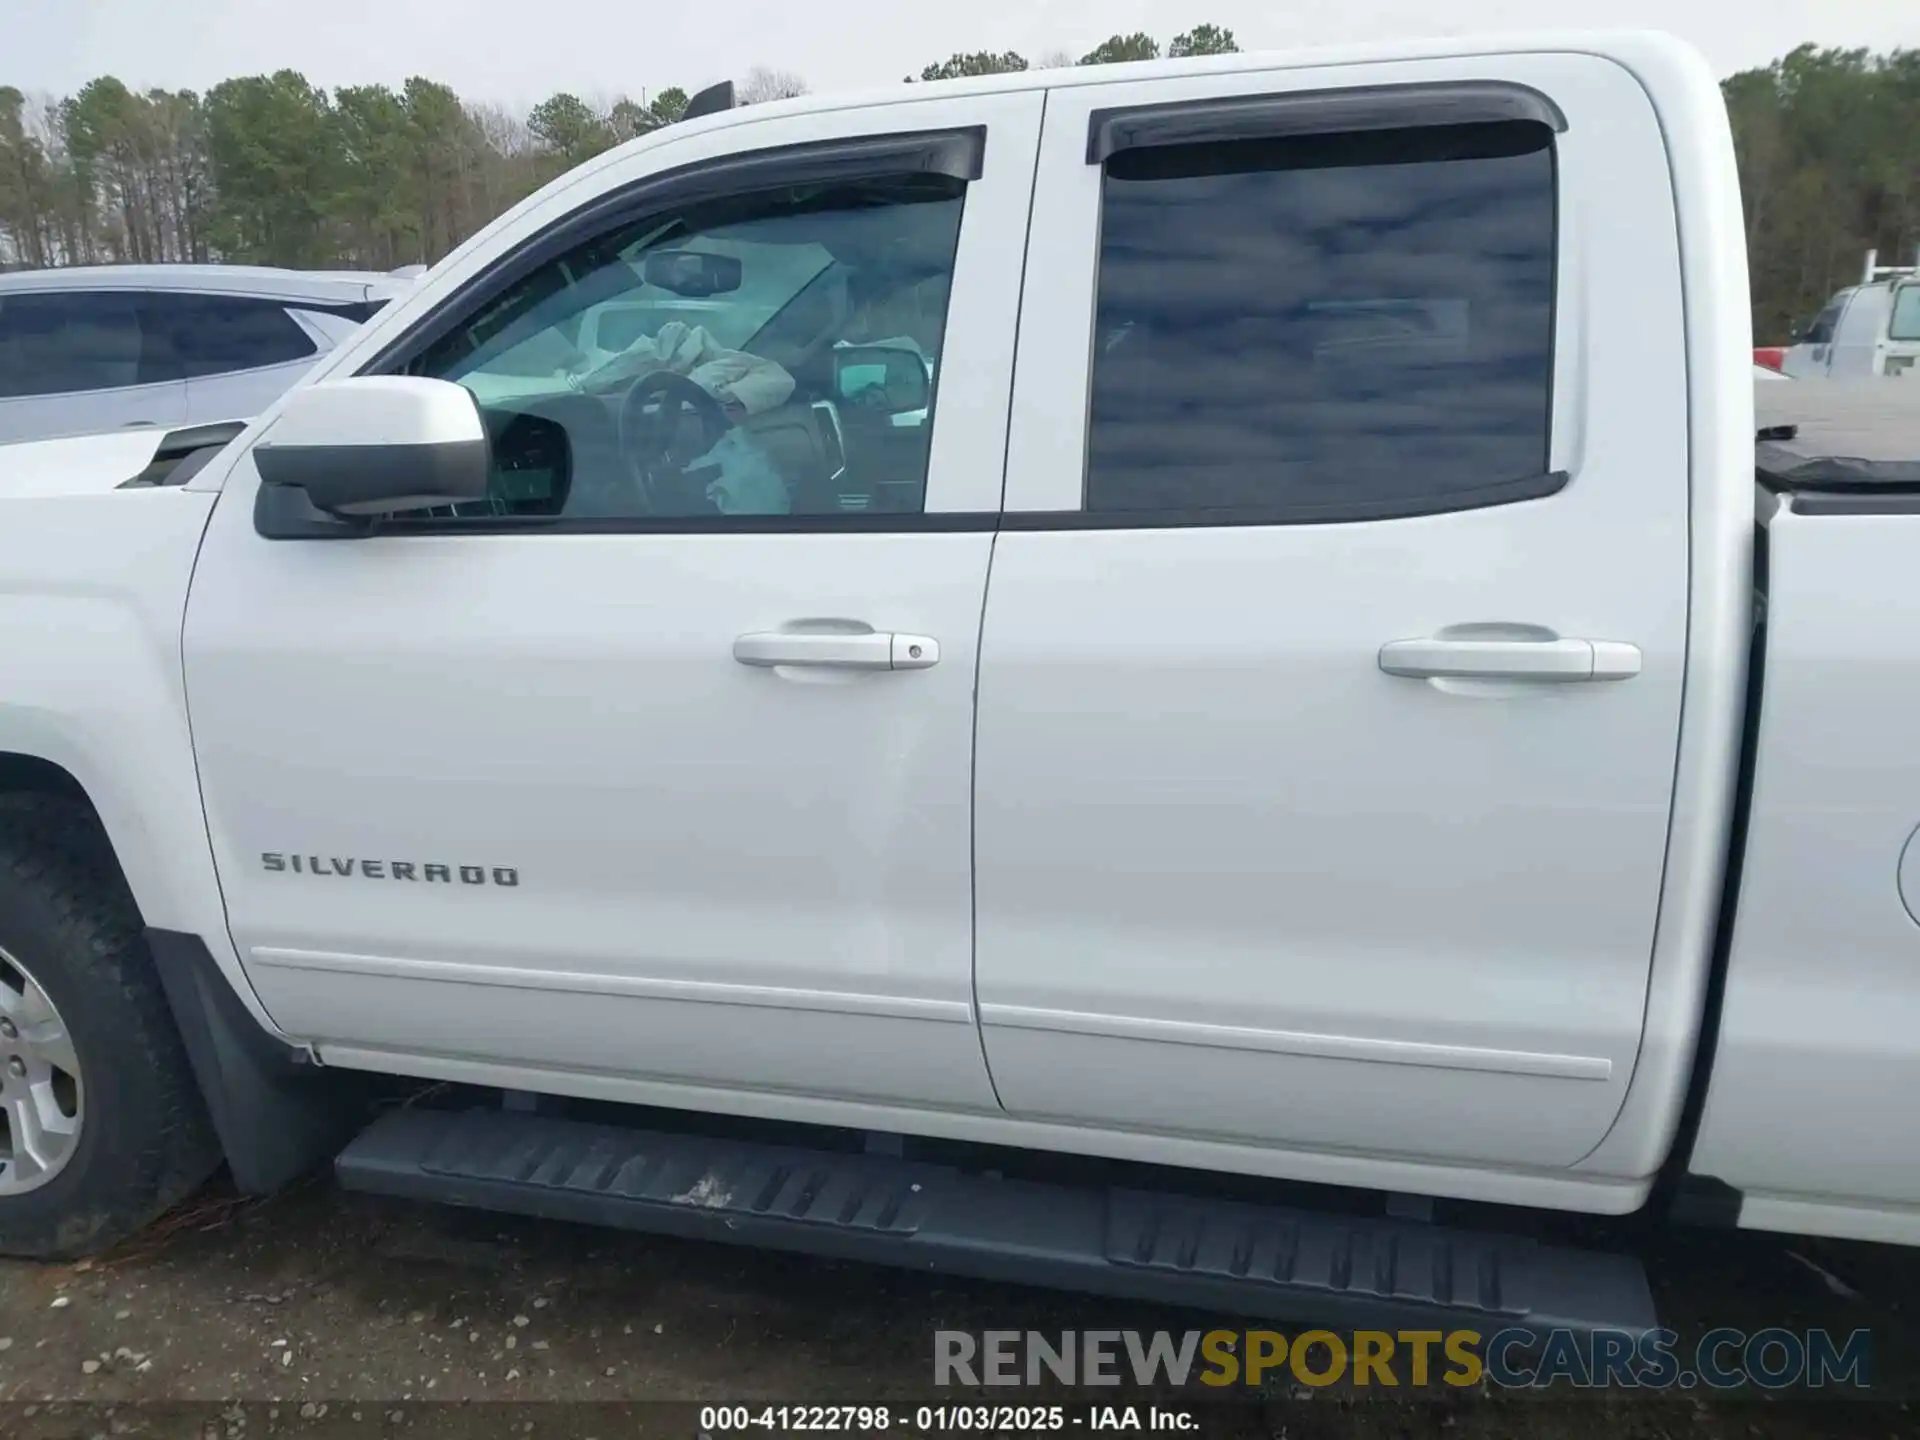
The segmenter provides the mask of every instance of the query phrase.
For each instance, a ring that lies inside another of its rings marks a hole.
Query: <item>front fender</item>
[[[30,757],[61,768],[84,789],[100,818],[147,926],[202,936],[227,980],[261,1025],[274,1029],[243,975],[227,931],[202,805],[184,693],[181,638],[187,594],[202,537],[218,495],[175,488],[0,497],[0,753]]]

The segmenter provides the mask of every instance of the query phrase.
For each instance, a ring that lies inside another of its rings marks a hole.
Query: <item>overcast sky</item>
[[[113,73],[134,86],[203,89],[226,77],[292,67],[326,87],[428,76],[451,84],[463,97],[524,106],[560,88],[598,99],[679,84],[688,89],[762,65],[795,71],[817,91],[891,82],[957,50],[1016,49],[1032,60],[1061,49],[1078,55],[1109,34],[1145,29],[1162,41],[1202,20],[1232,27],[1244,50],[1391,38],[1593,25],[1659,27],[1698,44],[1721,73],[1764,62],[1802,42],[1883,48],[1920,45],[1920,0],[1417,0],[977,0],[272,0],[0,0],[0,81],[36,94],[69,92],[98,74]]]

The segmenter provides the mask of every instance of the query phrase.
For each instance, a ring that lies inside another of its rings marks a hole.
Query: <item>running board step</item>
[[[389,1113],[354,1140],[335,1162],[339,1181],[351,1190],[585,1223],[1213,1309],[1264,1318],[1392,1328],[1448,1321],[1489,1331],[1618,1328],[1639,1335],[1658,1323],[1640,1264],[1628,1257],[1544,1246],[1533,1240],[1171,1194],[1010,1180],[894,1158],[629,1129],[519,1113],[404,1109]]]

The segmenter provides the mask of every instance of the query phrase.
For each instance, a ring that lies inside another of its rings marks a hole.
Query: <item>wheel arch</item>
[[[106,841],[121,877],[132,893],[144,923],[215,932],[224,940],[223,926],[209,925],[206,896],[218,897],[210,848],[198,803],[197,780],[187,766],[193,789],[182,794],[178,777],[165,773],[172,767],[149,753],[135,758],[136,790],[148,791],[159,784],[174,805],[184,798],[191,801],[189,833],[183,835],[175,818],[150,823],[143,813],[155,797],[146,793],[128,793],[92,763],[83,743],[72,743],[73,736],[44,733],[58,728],[35,720],[46,720],[45,712],[29,712],[29,723],[21,726],[19,711],[0,704],[0,795],[31,794],[63,798],[86,810]],[[267,1017],[240,982],[264,1023]],[[73,727],[83,742],[86,726]],[[232,978],[240,980],[236,956]]]
[[[98,812],[85,788],[71,772],[62,766],[39,756],[24,753],[0,751],[0,794],[30,793],[52,795],[70,799],[84,805],[98,822]]]
[[[202,935],[159,927],[144,923],[146,962],[154,970],[223,1155],[238,1187],[245,1193],[270,1193],[331,1156],[360,1124],[363,1110],[351,1088],[318,1070],[306,1049],[290,1043],[253,1013],[258,1003],[243,980],[236,986]],[[43,756],[0,750],[0,797],[35,796],[56,800],[82,813],[100,839],[99,864],[109,864],[137,910],[141,910],[112,834],[87,786],[68,768]]]

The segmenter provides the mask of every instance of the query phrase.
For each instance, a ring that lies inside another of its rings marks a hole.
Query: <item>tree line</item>
[[[1878,249],[1882,263],[1914,263],[1920,246],[1920,49],[1878,54],[1865,51],[1801,46],[1769,67],[1741,72],[1722,82],[1737,148],[1744,205],[1756,336],[1762,343],[1785,341],[1839,287],[1858,279],[1866,250]]]
[[[561,91],[523,112],[463,98],[443,84],[416,76],[397,89],[378,84],[321,89],[293,70],[226,80],[206,92],[132,89],[112,76],[96,79],[71,96],[43,98],[0,84],[0,267],[208,260],[296,266],[385,269],[437,260],[502,211],[560,173],[615,145],[680,119],[689,100],[682,87],[599,100]],[[1920,243],[1920,49],[1878,53],[1807,46],[1722,83],[1736,139],[1745,205],[1756,335],[1777,342],[1858,271],[1866,249],[1910,261]],[[1162,44],[1146,33],[1114,35],[1079,57],[1063,52],[1031,60],[1013,51],[958,53],[923,68],[909,83],[1067,65],[1235,52],[1233,31],[1202,23]],[[757,68],[736,85],[738,100],[751,104],[806,92],[805,81],[790,72]]]
[[[0,86],[0,268],[182,261],[384,270],[437,260],[498,214],[554,177],[609,147],[680,119],[690,99],[682,87],[597,103],[568,92],[553,94],[524,113],[463,99],[444,84],[414,76],[397,90],[380,84],[321,89],[293,69],[225,81],[206,92],[131,89],[114,77],[99,78],[69,97],[34,100],[16,87]],[[753,103],[805,92],[804,82],[780,71],[756,70],[737,88],[740,98]]]
[[[68,97],[38,98],[0,84],[0,267],[207,260],[305,267],[388,269],[437,260],[505,209],[556,176],[610,147],[681,119],[690,97],[681,86],[600,101],[560,91],[523,112],[462,98],[444,84],[416,76],[397,89],[380,84],[321,89],[293,70],[226,80],[206,92],[132,89],[114,76],[98,78]],[[736,100],[750,104],[806,93],[805,81],[790,72],[758,67],[736,84]],[[921,72],[924,79],[1028,69],[1026,58],[1010,53],[954,56]],[[1090,64],[1158,55],[1153,38],[1139,34],[1111,37],[1078,62]],[[1169,54],[1211,53],[1236,49],[1231,31],[1203,24],[1169,42]]]

